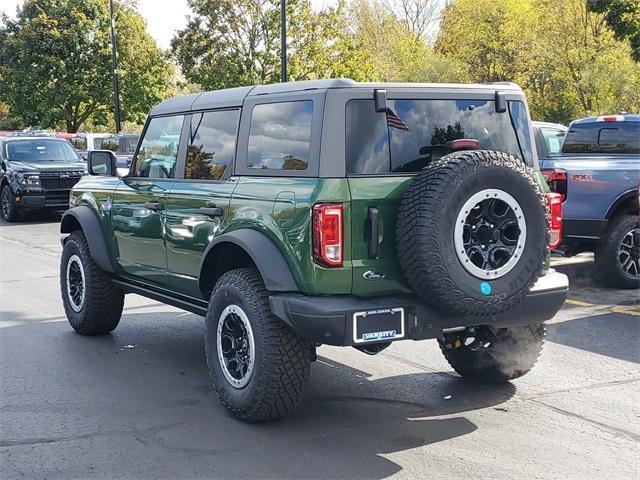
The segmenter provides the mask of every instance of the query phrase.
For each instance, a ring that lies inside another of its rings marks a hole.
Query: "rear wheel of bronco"
[[[596,268],[601,274],[602,281],[608,286],[629,289],[640,288],[640,217],[636,215],[625,215],[617,218],[612,222],[605,236],[597,246],[595,256]]]
[[[399,260],[404,273],[411,287],[427,302],[449,313],[453,312],[464,315],[491,315],[507,310],[520,302],[541,273],[547,252],[548,222],[544,198],[532,171],[520,160],[505,153],[490,151],[466,151],[449,154],[429,165],[416,176],[408,187],[400,206],[396,228],[396,236]]]
[[[97,335],[109,333],[117,327],[121,316],[124,302],[124,293],[112,283],[110,275],[99,268],[90,255],[89,247],[82,231],[73,231],[66,240],[63,249],[60,270],[60,283],[63,304],[67,318],[73,329],[77,332],[84,335]]]
[[[532,369],[542,351],[546,329],[545,324],[531,324],[526,326],[498,330],[493,338],[487,342],[475,342],[470,345],[462,344],[458,346],[454,341],[439,340],[440,347],[446,359],[453,369],[463,377],[470,380],[481,383],[503,383],[522,376]]]
[[[222,403],[233,416],[248,422],[256,422],[281,418],[293,411],[303,398],[304,388],[309,378],[311,357],[311,346],[271,313],[267,290],[257,270],[249,268],[227,271],[217,282],[212,293],[206,317],[205,347],[208,367],[216,391]]]

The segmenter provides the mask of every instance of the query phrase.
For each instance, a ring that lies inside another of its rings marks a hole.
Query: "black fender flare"
[[[202,283],[203,273],[208,256],[214,254],[215,250],[227,243],[234,244],[246,252],[258,269],[268,291],[285,291],[294,292],[299,290],[289,266],[283,255],[271,239],[264,234],[252,229],[245,228],[222,234],[211,242],[205,251],[200,265],[199,286],[204,292],[204,287]]]
[[[640,192],[638,188],[633,188],[619,195],[616,199],[608,209],[605,216],[606,220],[611,220],[620,206],[627,202],[631,200],[636,199],[640,202]]]
[[[70,209],[65,212],[61,220],[60,231],[61,234],[68,234],[77,229],[78,224],[83,232],[87,241],[92,258],[102,270],[112,273],[116,273],[108,251],[100,221],[94,211],[88,206],[82,205]]]

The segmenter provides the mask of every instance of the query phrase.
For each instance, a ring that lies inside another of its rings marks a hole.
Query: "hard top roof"
[[[159,115],[200,110],[237,107],[241,106],[246,97],[253,96],[303,91],[308,90],[322,90],[340,88],[392,88],[448,90],[502,91],[523,92],[516,83],[504,82],[477,84],[394,83],[370,83],[356,82],[350,79],[338,78],[335,79],[311,80],[232,88],[192,94],[184,96],[169,98],[152,108],[149,115]]]
[[[568,129],[565,125],[557,123],[541,121],[532,121],[532,125],[535,127],[547,127],[556,128],[564,130]]]
[[[570,125],[579,124],[596,123],[606,121],[603,119],[617,117],[616,121],[621,122],[640,122],[640,114],[612,114],[610,115],[591,116],[579,119],[573,121]]]
[[[61,137],[57,137],[52,135],[39,134],[37,135],[12,135],[8,136],[0,137],[0,141],[8,142],[9,141],[40,140],[49,140],[60,141],[68,143],[70,142],[66,139]]]

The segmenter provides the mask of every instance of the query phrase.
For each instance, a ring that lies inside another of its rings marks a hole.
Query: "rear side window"
[[[528,119],[523,102],[510,102],[510,113],[496,113],[494,102],[485,100],[387,100],[387,112],[375,112],[374,100],[352,100],[347,103],[346,116],[347,126],[346,137],[347,172],[361,174],[417,172],[430,163],[453,151],[451,142],[458,139],[476,139],[481,149],[504,151],[529,162],[532,158]]]
[[[572,125],[567,135],[562,148],[562,153],[605,153],[628,154],[636,154],[640,153],[640,122],[593,122]]]
[[[187,149],[185,172],[185,178],[194,179],[217,180],[221,179],[233,163],[235,153],[236,135],[239,117],[239,110],[231,110],[227,111],[216,111],[192,114],[189,132],[189,142]]]
[[[140,136],[128,136],[123,138],[120,146],[121,150],[117,153],[128,154],[133,154],[135,151],[139,137]]]
[[[566,134],[566,132],[562,130],[554,128],[545,127],[541,127],[540,130],[542,137],[544,141],[549,155],[558,155],[561,150],[562,142]]]
[[[309,162],[312,120],[313,114],[313,101],[312,100],[297,101],[255,105],[252,114],[248,145],[247,167],[251,169],[286,170],[306,170]]]
[[[107,150],[109,150],[113,152],[117,152],[119,149],[119,139],[117,138],[105,138],[101,140],[100,149]]]
[[[148,124],[137,155],[135,161],[135,167],[134,171],[136,177],[157,178],[174,178],[180,135],[184,118],[181,114],[177,116],[157,117],[151,119]]]
[[[70,140],[71,144],[73,145],[76,150],[87,150],[87,139],[84,137],[72,137]]]

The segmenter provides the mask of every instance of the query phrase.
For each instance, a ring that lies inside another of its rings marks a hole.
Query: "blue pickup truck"
[[[568,129],[556,124],[533,123],[540,159],[540,166],[552,191],[559,193],[563,199],[563,244],[561,248],[567,256],[586,251],[594,251],[597,268],[605,284],[621,288],[640,288],[640,219],[639,215],[640,157],[640,115],[609,115],[579,119],[571,123]]]

